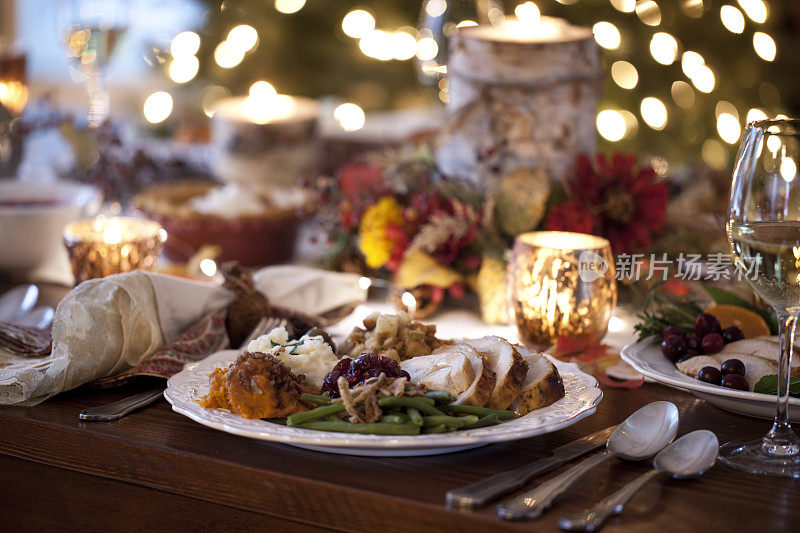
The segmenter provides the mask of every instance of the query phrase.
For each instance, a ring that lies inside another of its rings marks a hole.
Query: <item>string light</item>
[[[749,124],[750,123],[756,121],[765,120],[769,117],[760,109],[756,108],[752,108],[747,113],[745,122]]]
[[[782,155],[782,160],[780,166],[780,173],[782,177],[787,183],[791,182],[795,179],[797,172],[797,167],[795,162],[791,158],[787,157],[785,151],[785,146]]]
[[[729,144],[735,144],[739,139],[741,128],[738,120],[734,115],[724,112],[719,114],[716,125],[718,134],[722,140]]]
[[[639,0],[635,8],[635,11],[640,20],[645,24],[649,26],[656,26],[660,24],[662,18],[660,9],[657,3],[652,0]]]
[[[705,93],[709,93],[713,91],[716,81],[713,71],[709,67],[705,65],[705,60],[700,54],[692,51],[687,51],[682,54],[681,66],[684,73],[692,82],[698,90]]]
[[[447,8],[447,4],[445,0],[428,0],[426,5],[425,10],[428,15],[432,17],[438,17],[444,14]]]
[[[361,129],[365,124],[365,114],[361,107],[353,103],[343,103],[334,109],[334,118],[340,125],[344,131],[351,132]]]
[[[683,81],[675,81],[671,86],[671,94],[673,99],[679,107],[686,109],[690,109],[694,106],[695,100],[695,95],[694,91],[689,84]]]
[[[744,31],[745,25],[745,21],[744,16],[740,10],[733,6],[729,5],[723,5],[720,9],[720,17],[722,22],[726,29],[736,34],[740,34]]]
[[[366,56],[383,61],[387,61],[393,59],[394,55],[393,46],[393,41],[390,34],[381,30],[372,30],[363,37],[359,42],[359,48]]]
[[[630,13],[634,11],[636,6],[636,0],[610,0],[611,5],[616,9],[621,12]]]
[[[196,33],[191,31],[186,31],[177,34],[172,40],[170,46],[170,53],[175,58],[193,56],[198,52],[201,42],[200,36]]]
[[[371,31],[375,29],[376,22],[374,16],[370,13],[362,9],[356,9],[346,14],[342,21],[341,27],[344,33],[348,36],[355,39],[359,39],[364,37]]]
[[[143,105],[143,112],[145,119],[149,122],[154,124],[161,123],[169,117],[173,108],[173,99],[169,93],[162,91],[158,91],[148,96]]]
[[[254,48],[258,41],[258,33],[251,25],[239,25],[230,30],[227,37],[227,41],[234,47],[244,53]]]
[[[461,28],[478,26],[478,23],[472,20],[467,19],[462,21],[457,24],[456,28]]]
[[[275,0],[275,9],[279,12],[285,14],[291,14],[295,13],[299,11],[305,6],[306,0]]]
[[[686,15],[692,18],[700,18],[702,15],[704,10],[703,1],[701,0],[681,0],[680,5],[681,8]]]
[[[431,37],[423,37],[418,41],[416,55],[421,60],[430,60],[435,58],[438,54],[438,45],[435,39]]]
[[[663,102],[657,98],[653,97],[647,97],[642,100],[640,107],[641,116],[647,125],[653,129],[658,130],[662,130],[666,126],[668,119],[667,109]]]
[[[758,56],[766,61],[772,61],[775,59],[777,52],[776,42],[768,34],[761,32],[755,32],[753,36],[753,44],[755,52]]]
[[[760,23],[764,23],[767,19],[768,13],[766,3],[762,0],[738,0],[739,4],[746,14],[753,22]]]
[[[214,58],[216,63],[221,67],[226,69],[235,67],[243,60],[245,52],[239,48],[231,44],[230,40],[224,40],[216,48],[214,52]]]
[[[625,120],[621,113],[615,110],[604,110],[599,112],[596,118],[596,126],[599,133],[602,137],[612,142],[616,142],[620,140],[625,136],[626,128]]]
[[[407,32],[403,31],[398,31],[391,34],[394,52],[393,58],[397,60],[407,60],[413,58],[417,51],[417,42],[414,36]]]
[[[199,60],[193,55],[186,56],[181,56],[177,57],[170,62],[168,70],[168,74],[171,80],[176,83],[186,83],[193,79],[197,74],[199,70]]]
[[[650,52],[655,61],[663,65],[670,65],[676,60],[679,46],[677,40],[670,34],[663,32],[658,32],[653,35],[650,44]]]
[[[601,21],[594,24],[593,29],[594,37],[597,43],[602,47],[608,49],[616,49],[620,46],[621,40],[621,36],[619,31],[615,25],[609,22]]]
[[[626,61],[615,61],[611,67],[611,75],[614,82],[623,89],[633,89],[637,86],[638,80],[638,72],[634,65]]]

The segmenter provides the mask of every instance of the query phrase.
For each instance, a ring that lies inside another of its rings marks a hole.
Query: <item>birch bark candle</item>
[[[601,54],[590,29],[570,25],[563,19],[539,17],[538,12],[533,20],[511,18],[498,25],[485,25],[463,28],[451,37],[447,79],[449,83],[448,123],[437,140],[436,155],[438,163],[445,174],[466,179],[488,188],[506,175],[521,168],[542,168],[554,179],[562,179],[571,167],[577,154],[594,151],[596,142],[594,125],[597,105],[602,87]]]

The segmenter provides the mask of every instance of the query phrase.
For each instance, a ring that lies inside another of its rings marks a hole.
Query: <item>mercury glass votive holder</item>
[[[545,231],[520,234],[515,241],[507,273],[507,295],[512,322],[516,323],[520,338],[527,345],[541,349],[550,346],[561,336],[572,338],[589,338],[599,341],[605,334],[617,300],[614,262],[609,241],[597,236],[566,232]]]
[[[139,269],[150,270],[154,268],[163,243],[166,239],[166,233],[159,223],[150,220],[126,217],[101,217],[77,221],[65,225],[63,234],[74,276],[76,285],[86,280]]]

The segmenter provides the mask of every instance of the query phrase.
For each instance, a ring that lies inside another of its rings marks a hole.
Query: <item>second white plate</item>
[[[755,417],[771,419],[775,416],[776,404],[776,396],[726,388],[702,382],[680,372],[675,365],[662,354],[659,346],[654,340],[646,340],[626,345],[621,352],[622,359],[643,375],[663,384],[691,392],[697,396],[723,409]],[[789,398],[789,418],[795,422],[800,421],[800,398]]]

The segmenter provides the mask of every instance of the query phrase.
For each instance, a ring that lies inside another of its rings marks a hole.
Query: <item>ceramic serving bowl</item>
[[[48,276],[60,281],[69,276],[70,268],[62,237],[62,230],[66,223],[95,214],[101,205],[102,196],[93,186],[64,181],[45,183],[24,182],[13,180],[0,180],[0,277],[12,279],[26,275],[35,270],[46,268],[49,272]]]

